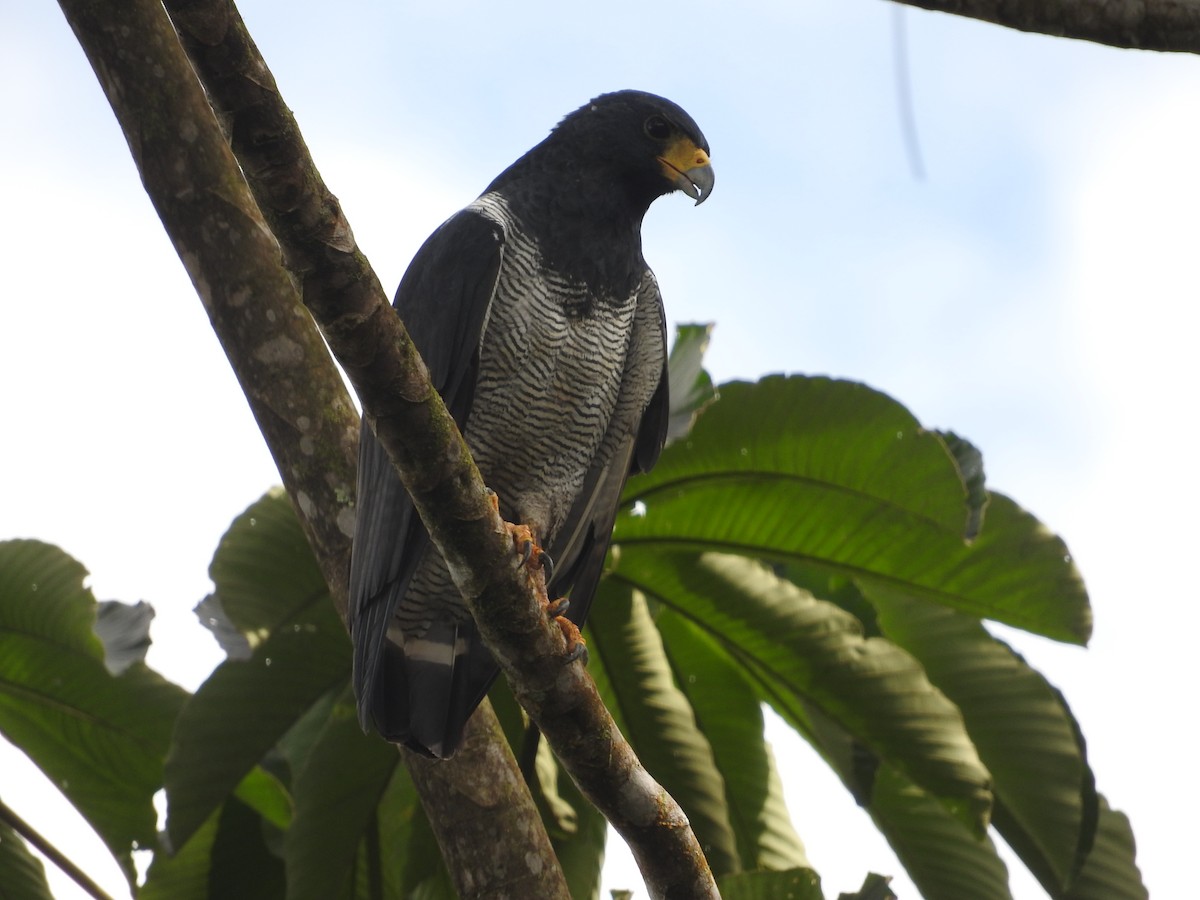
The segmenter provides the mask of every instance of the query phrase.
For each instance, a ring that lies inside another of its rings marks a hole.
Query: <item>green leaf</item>
[[[809,868],[796,868],[783,871],[754,871],[724,876],[717,881],[722,900],[823,900],[819,877]]]
[[[995,825],[1051,896],[1060,894],[1079,872],[1095,835],[1096,797],[1093,778],[1076,721],[1058,691],[1008,647],[988,634],[977,619],[887,590],[868,588],[866,593],[878,610],[883,632],[923,662],[931,679],[960,707],[975,746],[994,777],[997,802]]]
[[[1062,895],[1065,900],[1148,900],[1149,895],[1137,866],[1135,841],[1127,816],[1110,808],[1105,798],[1099,795],[1099,823],[1094,845],[1079,876],[1068,891]]]
[[[366,736],[358,724],[353,696],[345,690],[333,708],[303,767],[297,773],[292,786],[297,811],[284,843],[289,900],[324,900],[335,897],[350,884],[357,865],[359,850],[369,831],[377,828],[376,809],[401,760],[396,748],[374,736]]]
[[[282,831],[288,828],[293,817],[293,807],[291,797],[281,781],[277,777],[261,767],[254,767],[236,787],[234,794],[242,803],[259,815],[270,825]]]
[[[92,630],[97,605],[90,590],[84,587],[85,568],[58,548],[32,540],[0,542],[0,732],[28,755],[59,788],[99,834],[133,884],[135,876],[131,850],[156,844],[156,815],[151,799],[162,783],[163,762],[173,724],[187,693],[138,662],[115,677],[105,668],[103,646]]]
[[[164,850],[155,852],[144,883],[136,895],[137,900],[210,900],[209,883],[212,847],[216,836],[221,809],[219,808],[196,830],[189,841],[172,856]]]
[[[6,900],[54,900],[47,883],[42,863],[29,849],[17,833],[6,824],[0,822],[0,895]]]
[[[435,837],[407,770],[400,765],[395,771],[379,807],[379,846],[382,852],[383,896],[421,898],[428,900],[456,900],[456,895]],[[397,853],[390,848],[402,847],[404,851]]]
[[[734,658],[705,630],[670,609],[662,608],[656,618],[677,683],[691,704],[696,720],[709,742],[726,787],[728,814],[737,842],[741,867],[745,871],[810,869],[801,840],[793,828],[770,746],[764,740],[761,699]]]
[[[589,620],[589,651],[605,670],[621,712],[624,733],[644,765],[679,804],[687,816],[715,875],[740,870],[736,841],[729,823],[725,786],[706,737],[698,727],[690,704],[675,684],[660,635],[649,614],[643,597],[611,578],[601,583]]]
[[[270,849],[272,844],[278,842],[279,835],[256,813],[235,797],[230,797],[219,811],[217,831],[210,852],[209,896],[223,900],[267,900],[284,897],[286,886],[283,863]]]
[[[236,518],[220,541],[209,569],[209,575],[215,587],[214,594],[230,621],[255,644],[275,632],[298,612],[323,599],[331,603],[326,585],[290,502],[282,488],[273,488]]]
[[[925,900],[1011,900],[1007,870],[989,837],[975,835],[964,829],[936,798],[916,786],[890,766],[881,766],[875,776],[868,811],[894,850]]]
[[[682,439],[689,434],[698,415],[716,399],[717,395],[709,375],[703,368],[703,358],[707,350],[714,323],[678,325],[668,363],[670,412],[667,433],[668,443]]]
[[[1010,900],[1007,870],[987,836],[964,828],[961,821],[940,799],[917,786],[894,767],[883,762],[837,724],[815,708],[808,708],[802,716],[813,744],[868,813],[896,853],[925,900]],[[770,673],[761,673],[766,681],[771,682]]]
[[[311,752],[322,735],[335,706],[342,697],[342,691],[333,690],[322,694],[292,725],[280,739],[265,762],[274,771],[280,772],[287,783],[293,782],[292,773],[297,773],[306,766]],[[348,681],[345,687],[349,688]]]
[[[447,874],[444,870],[419,883],[410,894],[411,900],[458,900],[458,896]]]
[[[1008,499],[992,494],[987,527],[972,546],[964,538],[972,515],[955,460],[937,435],[922,430],[910,414],[894,401],[861,385],[825,379],[772,376],[754,385],[734,383],[721,386],[721,399],[701,416],[689,438],[666,449],[653,472],[630,479],[623,496],[628,506],[618,518],[613,543],[618,549],[691,549],[743,554],[778,561],[815,565],[859,580],[887,585],[981,617],[995,619],[1060,640],[1084,643],[1090,633],[1091,616],[1082,582],[1062,542]]]
[[[653,553],[623,547],[609,580],[623,582],[674,609],[705,630],[752,674],[757,684],[768,678],[772,690],[763,696],[797,727],[805,728],[793,715],[797,699],[812,701],[825,714],[942,800],[963,822],[982,832],[990,805],[990,779],[966,733],[960,713],[928,680],[918,662],[887,640],[863,637],[858,621],[834,605],[816,599],[753,560],[722,554]]]
[[[164,772],[168,799],[168,832],[172,847],[180,848],[195,830],[323,694],[346,683],[350,666],[349,643],[330,603],[321,601],[301,617],[260,644],[249,661],[228,660],[218,666],[181,711]]]
[[[329,691],[340,688],[348,678],[351,662],[349,641],[287,499],[271,492],[239,517],[222,540],[210,569],[226,610],[253,639],[254,651],[248,660],[227,659],[208,678],[180,713],[164,774],[168,798],[168,834],[173,847],[179,848],[273,747]]]
[[[824,378],[769,376],[756,383],[732,382],[720,385],[720,399],[697,422],[689,439],[666,450],[653,471],[628,482],[625,497],[642,499],[648,504],[711,478],[765,481],[775,484],[801,483],[819,499],[831,494],[874,507],[890,508],[914,522],[961,538],[968,518],[965,490],[952,457],[939,437],[922,429],[913,416],[896,401],[861,384]]]

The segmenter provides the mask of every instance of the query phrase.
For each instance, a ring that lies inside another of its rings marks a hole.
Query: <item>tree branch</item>
[[[263,433],[341,614],[345,616],[359,423],[352,402],[300,298],[295,281],[282,264],[280,248],[253,199],[170,22],[158,3],[63,0],[61,5],[93,67],[123,129],[147,191],[198,292]],[[509,750],[503,741],[490,748],[480,741],[433,777],[426,766],[408,763],[423,804],[430,810],[477,797],[474,785],[485,772],[505,803],[469,806],[490,834],[521,835],[520,846],[492,839],[471,849],[452,843],[445,824],[430,816],[461,897],[474,897],[506,887],[526,896],[567,898],[566,885],[543,826]],[[499,733],[498,721],[486,703],[474,724],[485,732]],[[496,858],[502,848],[510,852],[506,863]],[[348,227],[344,229],[349,248],[356,253]],[[358,253],[362,271],[375,278]]]
[[[1200,53],[1200,0],[1064,0],[1048,3],[1043,0],[895,0],[908,5],[975,18],[1024,31],[1091,41],[1123,48],[1181,52]]]
[[[231,3],[172,3],[205,87],[228,122],[238,159],[301,280],[303,296],[348,375],[413,500],[515,692],[580,787],[631,845],[653,897],[717,897],[711,873],[683,812],[646,773],[616,728],[582,665],[563,665],[566,648],[561,632],[545,615],[544,583],[539,598],[534,585],[542,577],[514,564],[513,542],[400,321],[387,303],[332,196],[325,188],[271,79]],[[148,0],[60,0],[121,122],[146,186],[221,336],[240,378],[246,351],[301,370],[324,367],[310,341],[241,344],[237,316],[276,326],[280,317],[298,320],[294,289],[280,265],[279,251],[243,185],[217,125],[158,4]],[[290,405],[278,409],[293,428],[266,432],[291,491],[291,459],[304,451],[302,429]],[[303,520],[328,516],[343,523],[332,543],[344,546],[345,498],[326,507],[292,493]],[[322,564],[335,571],[331,587],[345,597],[344,552]],[[463,896],[479,896],[476,885],[458,883]],[[454,843],[441,843],[454,873]],[[532,890],[525,896],[558,896],[558,891]],[[330,545],[313,541],[318,555],[330,553]],[[479,741],[494,755],[497,741]],[[428,766],[413,766],[414,778]]]

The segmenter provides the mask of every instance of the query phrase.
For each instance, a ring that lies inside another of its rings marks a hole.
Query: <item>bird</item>
[[[715,185],[708,143],[693,119],[679,105],[649,92],[622,90],[598,96],[561,119],[545,138],[498,175],[478,198],[443,223],[420,247],[402,278],[394,304],[506,521],[525,524],[553,563],[548,596],[568,598],[567,619],[582,626],[602,571],[625,479],[654,465],[665,442],[669,409],[665,313],[659,285],[642,254],[641,225],[654,199],[679,190],[700,204]],[[448,758],[458,749],[466,723],[500,671],[398,477],[365,417],[360,436],[355,529],[350,571],[350,627],[353,646],[353,679],[360,725],[428,757]]]

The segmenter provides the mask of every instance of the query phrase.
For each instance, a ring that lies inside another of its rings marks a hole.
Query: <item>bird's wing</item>
[[[428,368],[433,383],[461,429],[465,425],[473,401],[482,332],[496,285],[505,243],[501,226],[469,209],[455,215],[430,236],[413,259],[399,287],[394,305]],[[373,725],[389,737],[385,719],[407,720],[407,709],[390,710],[382,698],[388,693],[383,675],[386,633],[394,610],[429,543],[427,532],[413,508],[412,501],[366,420],[361,428],[357,493],[357,516],[350,577],[351,632],[354,646],[354,682],[360,721],[365,729]]]
[[[624,485],[629,475],[650,470],[665,444],[669,414],[669,383],[666,366],[666,322],[661,293],[652,273],[647,272],[624,370],[618,407],[609,425],[609,436],[618,436],[616,447],[605,465],[594,464],[560,534],[550,552],[559,567],[548,589],[552,598],[571,592],[567,617],[581,627],[590,608],[608,549]],[[623,401],[631,402],[644,382],[657,377],[657,385],[645,407],[635,401],[629,411],[622,411]]]

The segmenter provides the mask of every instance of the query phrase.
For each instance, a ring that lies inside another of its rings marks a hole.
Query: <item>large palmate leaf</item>
[[[401,761],[397,749],[374,736],[366,736],[359,727],[352,695],[347,691],[339,697],[292,784],[297,812],[283,842],[289,900],[321,900],[338,897],[352,884],[360,848],[367,840],[379,841],[377,808]],[[398,841],[388,838],[385,845],[394,847]]]
[[[225,661],[202,685],[180,714],[164,774],[168,800],[168,834],[177,849],[283,736],[327,692],[344,686],[349,672],[348,641],[328,601],[311,610],[309,616],[301,616],[291,625],[267,639],[248,661]]]
[[[743,668],[709,632],[673,610],[660,606],[655,617],[678,686],[692,707],[697,722],[708,741],[725,785],[729,820],[737,841],[741,866],[745,871],[810,869],[803,845],[791,824],[771,748],[763,739],[763,719],[760,696],[745,676]]]
[[[609,580],[629,585],[672,609],[705,631],[763,685],[768,678],[773,690],[763,697],[776,705],[791,723],[805,729],[790,712],[801,699],[809,702],[954,810],[963,822],[982,832],[990,805],[990,779],[966,733],[959,711],[929,682],[918,662],[889,641],[863,637],[859,621],[834,605],[816,599],[753,560],[727,554],[651,553],[640,548],[622,548]]]
[[[961,708],[971,737],[994,777],[997,805],[994,824],[1051,895],[1058,895],[1074,880],[1092,847],[1097,819],[1095,787],[1078,726],[1060,694],[1006,645],[989,635],[977,619],[924,601],[907,598],[887,590],[868,588],[866,593],[879,611],[879,623],[885,634],[920,659],[932,679]]]
[[[805,700],[777,706],[787,719],[795,714],[797,704],[812,743],[871,817],[898,856],[925,900],[1010,900],[1007,870],[990,838],[962,827],[962,822],[939,799],[916,785],[896,768],[878,758],[851,735]],[[760,672],[770,694],[780,694],[769,673]]]
[[[819,877],[811,869],[798,868],[784,871],[760,871],[737,874],[719,879],[718,884],[723,900],[823,900]]]
[[[284,897],[283,865],[272,848],[279,841],[279,833],[255,811],[235,797],[230,797],[209,816],[194,833],[189,841],[176,854],[156,853],[144,883],[136,894],[137,900],[210,900],[217,897],[229,900],[265,900]]]
[[[1011,900],[1006,868],[989,836],[972,834],[963,828],[937,799],[914,784],[891,766],[881,766],[875,774],[868,810],[876,824],[887,839],[925,900]]]
[[[972,544],[964,540],[978,514],[962,481],[958,464],[939,436],[923,430],[902,405],[862,385],[828,379],[772,376],[756,384],[733,383],[720,386],[721,399],[699,418],[690,437],[667,448],[653,472],[631,479],[623,496],[629,505],[618,519],[613,543],[622,550],[687,547],[814,564],[858,579],[897,587],[910,594],[1064,641],[1084,643],[1090,634],[1091,616],[1082,582],[1061,540],[1004,497],[993,493],[982,533]]]
[[[168,802],[168,832],[173,846],[178,849],[289,730],[298,724],[322,696],[345,685],[350,669],[350,645],[292,509],[283,495],[274,491],[255,503],[235,521],[219,546],[210,570],[225,613],[252,637],[253,651],[248,659],[228,659],[218,667],[183,708],[174,733],[165,773]]]
[[[1125,815],[1110,808],[1102,794],[1098,799],[1099,818],[1094,847],[1077,878],[1067,891],[1062,894],[1063,900],[1146,900],[1149,896],[1136,863],[1136,847],[1130,823]]]
[[[104,648],[92,630],[98,605],[84,582],[87,573],[82,565],[55,547],[32,540],[0,542],[0,731],[38,765],[96,830],[133,883],[135,876],[131,853],[136,847],[153,847],[156,842],[156,816],[151,799],[162,783],[163,762],[174,722],[187,694],[139,662],[131,662],[118,676],[106,670]]]
[[[208,900],[212,847],[216,836],[221,809],[217,809],[193,834],[190,840],[172,856],[166,853],[156,853],[147,873],[146,881],[138,892],[136,900]]]
[[[379,806],[377,838],[367,842],[366,863],[367,876],[382,885],[382,896],[423,900],[458,900],[431,827],[420,804],[415,788],[406,769],[401,766],[396,769]]]
[[[263,822],[259,815],[235,797],[230,797],[219,810],[217,830],[210,850],[209,896],[232,900],[259,900],[282,897],[285,890],[285,877],[283,863],[273,851],[271,846],[278,843],[279,835]]]
[[[221,608],[231,621],[254,644],[275,632],[298,612],[321,600],[331,604],[327,587],[301,529],[292,506],[282,488],[273,488],[234,520],[220,541],[209,568],[209,574],[215,588],[213,595],[219,599]]]

